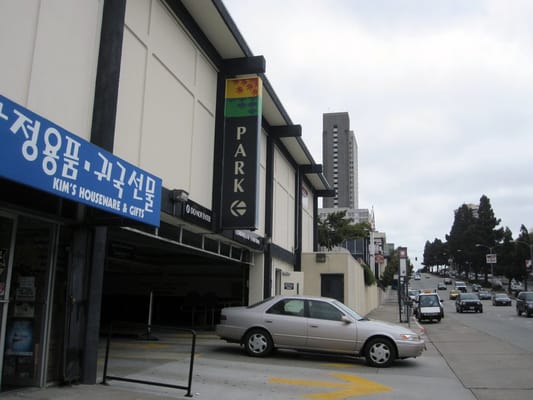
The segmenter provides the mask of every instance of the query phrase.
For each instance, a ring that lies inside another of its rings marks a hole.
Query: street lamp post
[[[491,261],[493,261],[495,259],[495,255],[493,252],[493,247],[488,246],[480,244],[475,244],[475,247],[481,247],[485,248],[489,250],[489,254],[491,255],[490,260]],[[494,278],[495,280],[494,273],[494,262],[490,262],[491,270],[491,286],[494,287]],[[494,258],[492,257],[493,255],[494,257]]]

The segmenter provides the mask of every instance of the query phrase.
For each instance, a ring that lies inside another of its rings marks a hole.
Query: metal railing
[[[150,334],[155,330],[159,332],[170,332],[174,333],[181,332],[191,333],[191,338],[190,355],[188,376],[186,385],[174,384],[149,380],[130,378],[124,376],[120,376],[108,374],[108,367],[110,356],[110,350],[113,333],[112,324],[110,324],[106,344],[105,359],[104,363],[102,384],[107,384],[107,380],[114,380],[163,387],[186,390],[186,397],[192,397],[191,391],[192,389],[192,381],[197,333],[191,329],[147,325],[145,330],[146,332],[145,337],[148,340],[159,340]],[[142,339],[143,335],[139,335],[138,339]]]

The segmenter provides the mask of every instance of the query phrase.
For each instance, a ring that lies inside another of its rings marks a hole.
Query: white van
[[[418,321],[426,320],[430,321],[435,319],[438,323],[444,316],[444,312],[443,308],[442,301],[437,293],[422,293],[417,296],[415,301],[414,314]]]
[[[455,281],[455,289],[459,290],[461,292],[466,293],[467,291],[467,287],[465,282],[463,281]]]

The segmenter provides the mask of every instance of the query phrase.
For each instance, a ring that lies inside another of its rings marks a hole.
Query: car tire
[[[520,316],[521,316],[522,312],[518,307],[516,310],[517,311],[517,315]]]
[[[367,344],[366,348],[365,357],[368,364],[373,367],[380,368],[384,368],[390,366],[396,357],[396,349],[394,345],[390,339],[378,337],[370,340]]]
[[[266,330],[262,329],[252,329],[245,335],[244,344],[245,349],[246,353],[250,356],[257,357],[264,357],[268,355],[272,352],[273,348],[273,343],[272,339],[270,335]]]

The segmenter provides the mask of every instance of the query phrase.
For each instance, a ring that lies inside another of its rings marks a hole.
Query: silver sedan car
[[[230,307],[221,309],[221,322],[216,327],[216,333],[220,338],[229,342],[243,345],[247,354],[251,356],[262,357],[267,356],[274,348],[280,348],[343,354],[364,357],[369,365],[375,367],[388,367],[394,360],[420,356],[426,347],[422,338],[417,334],[402,326],[386,322],[367,319],[337,300],[323,297],[293,296],[276,296],[247,307]]]

